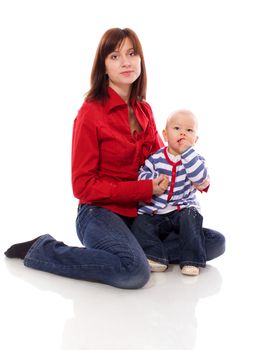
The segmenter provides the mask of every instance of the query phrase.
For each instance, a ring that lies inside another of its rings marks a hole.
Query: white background
[[[168,114],[178,108],[189,108],[198,116],[201,135],[196,148],[207,159],[212,183],[208,194],[200,196],[206,226],[216,229],[224,233],[227,239],[227,253],[220,259],[219,272],[228,276],[221,299],[212,307],[225,311],[222,328],[225,330],[227,306],[237,297],[233,310],[241,304],[238,322],[243,324],[242,317],[255,301],[261,303],[259,307],[260,313],[250,318],[254,321],[261,319],[269,306],[264,278],[270,275],[268,270],[270,234],[268,223],[269,193],[268,162],[270,105],[269,101],[270,69],[269,37],[270,29],[270,15],[266,1],[173,0],[154,2],[138,1],[34,0],[0,0],[0,35],[1,39],[0,70],[0,137],[1,249],[2,253],[12,242],[30,239],[40,234],[49,233],[69,244],[78,245],[75,229],[77,200],[73,198],[70,176],[70,162],[71,140],[73,121],[83,101],[84,94],[88,90],[92,63],[97,45],[104,31],[112,27],[130,27],[137,33],[143,46],[148,74],[148,89],[147,100],[151,104],[160,132]],[[243,333],[251,334],[257,324],[246,321]],[[12,282],[7,272],[6,294],[11,292]],[[261,341],[261,350],[266,343],[257,332],[253,342]],[[200,334],[205,330],[203,321],[197,337],[206,347]],[[256,332],[264,331],[264,321]],[[185,349],[194,349],[192,344]],[[7,264],[4,258],[1,266]],[[244,282],[238,285],[242,277]]]

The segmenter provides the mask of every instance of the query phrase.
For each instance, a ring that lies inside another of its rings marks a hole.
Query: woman
[[[145,102],[146,92],[146,73],[142,47],[136,34],[130,29],[113,28],[105,32],[98,46],[91,74],[91,88],[87,95],[74,123],[72,146],[72,182],[74,195],[79,201],[77,221],[77,234],[84,247],[70,247],[48,235],[43,235],[31,241],[13,245],[5,253],[7,257],[24,259],[25,266],[73,278],[99,282],[122,288],[140,288],[146,284],[150,276],[150,269],[144,253],[130,230],[130,226],[137,213],[137,203],[140,201],[149,202],[153,194],[161,195],[165,190],[161,184],[165,177],[161,176],[154,180],[137,181],[137,173],[144,160],[163,145],[157,131],[150,106]],[[216,257],[224,252],[224,237],[217,232],[205,230],[208,259]],[[163,242],[171,263],[176,263],[178,238],[171,233]]]

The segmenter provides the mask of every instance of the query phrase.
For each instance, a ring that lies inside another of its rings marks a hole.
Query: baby
[[[174,230],[179,236],[179,262],[182,273],[186,275],[199,275],[199,267],[206,267],[206,257],[202,224],[203,219],[200,213],[200,207],[196,197],[197,190],[207,191],[209,184],[209,177],[204,158],[195,151],[194,146],[198,139],[198,120],[192,112],[185,110],[177,110],[168,117],[165,129],[163,131],[163,136],[168,145],[162,148],[148,158],[139,172],[139,180],[154,179],[163,173],[167,177],[159,184],[166,191],[160,196],[154,195],[150,204],[143,204],[138,211],[138,216],[133,223],[132,230],[135,236],[144,250],[149,262],[152,271],[165,271],[169,264],[163,244],[162,239],[164,232],[170,232]]]

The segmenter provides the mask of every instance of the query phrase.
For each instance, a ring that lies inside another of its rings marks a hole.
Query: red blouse
[[[145,180],[137,181],[138,170],[148,156],[164,145],[157,131],[151,108],[146,102],[134,101],[132,107],[143,132],[131,134],[128,118],[128,106],[113,89],[108,88],[109,99],[104,102],[96,101],[84,102],[74,122],[72,146],[72,183],[74,196],[79,199],[80,204],[92,204],[106,208],[121,215],[133,217],[137,215],[137,205],[138,201],[150,202],[152,195],[152,180]]]

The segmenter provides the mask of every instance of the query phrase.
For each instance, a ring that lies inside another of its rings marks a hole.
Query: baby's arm
[[[168,178],[167,176],[163,174],[159,174],[155,169],[154,163],[152,163],[151,158],[151,157],[145,161],[145,165],[141,167],[139,171],[138,180],[151,180],[152,178],[153,188],[153,194],[158,196],[163,194],[166,190],[168,186],[169,182]]]
[[[191,181],[198,190],[202,191],[209,187],[210,182],[207,168],[205,164],[205,159],[196,152],[193,147],[190,147],[189,149],[182,153],[181,157],[182,163],[186,171],[188,179]]]
[[[151,160],[151,157],[149,157],[145,162],[144,166],[142,166],[139,170],[138,180],[148,180],[157,178],[159,175],[159,174],[155,169],[154,165]]]

